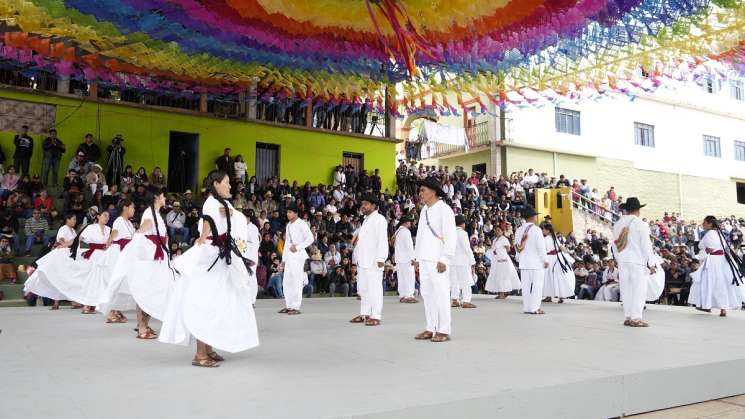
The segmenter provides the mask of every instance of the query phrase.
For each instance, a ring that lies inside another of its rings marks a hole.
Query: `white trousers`
[[[308,277],[304,271],[305,260],[301,259],[289,260],[285,262],[282,286],[287,309],[299,310],[302,302],[302,292],[304,284]]]
[[[472,289],[471,287],[472,283],[471,266],[462,266],[450,265],[450,272],[451,300],[460,300],[462,295],[462,302],[471,302],[472,296]]]
[[[528,313],[533,313],[540,309],[541,301],[543,297],[543,287],[545,275],[545,269],[537,269],[533,270],[521,269],[522,300],[523,304],[523,312]]]
[[[406,297],[413,297],[415,292],[415,269],[408,260],[407,262],[396,263],[397,281],[397,285],[399,297],[403,298]]]
[[[443,274],[437,272],[437,262],[424,261],[419,263],[420,281],[420,289],[424,304],[427,326],[427,331],[434,333],[451,334],[451,315],[450,296],[449,265]]]
[[[619,263],[619,272],[620,294],[623,304],[624,318],[630,320],[641,320],[643,317],[643,311],[645,303],[647,291],[647,281],[649,281],[649,272],[647,266],[628,263]]]
[[[357,290],[360,297],[360,315],[367,316],[373,319],[381,320],[382,316],[383,300],[383,286],[382,282],[383,276],[383,271],[373,268],[359,268]]]

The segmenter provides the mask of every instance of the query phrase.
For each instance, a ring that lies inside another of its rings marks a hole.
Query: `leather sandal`
[[[137,335],[137,339],[147,340],[156,339],[157,337],[157,335],[148,330],[144,333],[138,333]]]
[[[375,319],[369,318],[365,321],[365,325],[368,326],[378,326],[382,323],[381,322],[379,319]]]
[[[214,360],[208,357],[209,358],[200,359],[196,358],[192,360],[192,365],[197,367],[214,368],[219,367],[219,364]]]
[[[707,313],[711,313],[711,309],[704,309],[699,307],[695,307],[696,310],[699,311],[705,312]]]
[[[284,308],[277,312],[280,314],[284,314],[288,313],[289,309],[288,308]]]
[[[363,323],[367,320],[367,316],[359,315],[348,321],[351,323]]]
[[[460,303],[456,300],[453,300],[451,304],[452,309],[453,308],[457,308],[460,307]]]
[[[415,334],[415,339],[418,340],[429,340],[433,338],[433,333],[429,331],[424,331],[420,333],[416,335]]]
[[[461,307],[464,308],[468,309],[469,308],[476,308],[477,306],[469,302],[466,302],[462,304]]]
[[[301,314],[301,311],[299,310],[293,309],[289,309],[287,312],[288,315],[297,315]]]
[[[718,316],[723,317],[727,317],[727,313],[725,312],[720,312],[720,315]]]
[[[631,321],[628,319],[626,319],[623,323],[624,326],[629,326],[631,325]]]
[[[436,343],[449,341],[450,339],[449,335],[445,334],[437,333],[432,337],[431,341]]]
[[[649,324],[641,320],[634,320],[636,321],[631,321],[630,324],[631,327],[649,327]]]
[[[214,361],[217,362],[221,362],[225,361],[225,359],[217,353],[214,351],[208,353],[208,357]]]

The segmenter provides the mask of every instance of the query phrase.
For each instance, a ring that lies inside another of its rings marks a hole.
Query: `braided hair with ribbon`
[[[704,217],[704,222],[709,224],[712,226],[712,230],[715,230],[718,238],[723,249],[724,256],[730,268],[732,275],[732,285],[740,286],[743,282],[743,276],[745,276],[745,266],[743,266],[742,260],[732,251],[728,243],[725,242],[724,236],[721,230],[719,221],[712,215]]]
[[[249,274],[253,274],[250,261],[243,257],[232,235],[231,215],[231,208],[226,198],[220,195],[216,185],[222,183],[225,179],[229,179],[227,173],[221,170],[213,170],[208,174],[206,182],[207,189],[210,195],[220,203],[225,213],[226,221],[226,231],[224,240],[220,236],[214,219],[208,215],[204,214],[201,217],[209,224],[212,237],[212,245],[218,247],[218,256],[208,269],[209,272],[214,266],[218,260],[223,259],[227,265],[231,265],[233,253],[243,261]]]

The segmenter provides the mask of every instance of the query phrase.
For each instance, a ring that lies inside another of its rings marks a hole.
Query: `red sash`
[[[154,260],[164,260],[165,256],[163,249],[159,242],[163,243],[166,247],[168,244],[168,236],[163,236],[159,238],[157,235],[146,235],[145,237],[151,241],[156,247],[155,253],[153,259]]]
[[[558,254],[559,253],[555,250],[552,250],[548,252],[547,255],[553,256]]]
[[[88,249],[84,252],[83,251],[82,255],[84,259],[89,259],[95,250],[103,250],[106,248],[106,244],[93,243],[88,245]]]
[[[226,233],[218,236],[208,236],[211,241],[212,245],[217,246],[219,246],[227,240],[227,235]]]
[[[708,248],[707,247],[706,252],[708,255],[723,256],[724,255],[724,251],[720,249],[718,250]]]
[[[131,239],[120,239],[113,242],[111,243],[119,245],[120,249],[123,250],[126,246],[128,244],[131,242]]]

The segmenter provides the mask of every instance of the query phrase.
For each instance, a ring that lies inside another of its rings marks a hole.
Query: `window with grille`
[[[635,138],[635,144],[638,145],[648,147],[655,147],[654,134],[654,126],[642,123],[634,122]]]
[[[704,151],[704,155],[712,157],[721,157],[720,138],[711,136],[703,135]]]
[[[745,101],[745,88],[744,84],[742,80],[738,80],[734,81],[731,81],[730,85],[731,93],[731,98],[741,101]]]
[[[556,132],[564,133],[581,136],[580,121],[580,112],[557,107],[555,114]]]
[[[735,160],[741,161],[745,161],[745,142],[741,141],[735,141],[734,144],[734,148]]]

